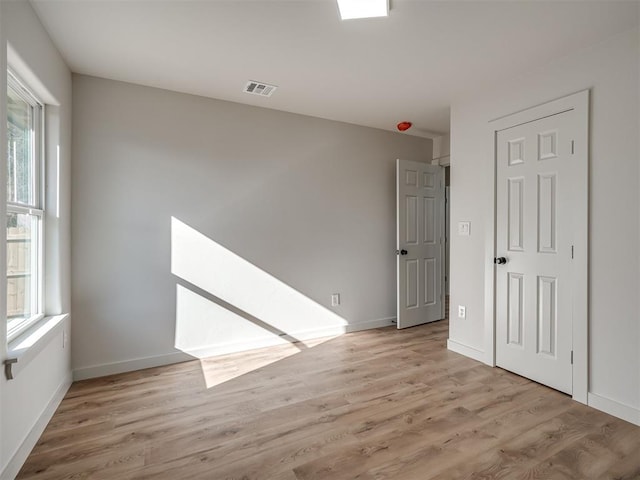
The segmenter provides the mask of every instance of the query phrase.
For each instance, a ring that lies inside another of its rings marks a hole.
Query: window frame
[[[12,341],[31,327],[37,322],[44,318],[45,304],[44,294],[45,284],[45,250],[44,246],[45,228],[45,171],[46,165],[44,136],[45,132],[45,105],[20,79],[12,70],[7,69],[7,89],[11,89],[23,100],[31,106],[33,116],[32,157],[33,178],[31,178],[33,195],[32,204],[9,202],[5,193],[5,211],[7,215],[11,213],[33,215],[37,220],[35,245],[31,249],[32,264],[36,265],[35,273],[37,278],[32,281],[32,288],[35,287],[35,299],[31,300],[37,313],[12,324],[7,315],[7,306],[4,315],[7,326],[7,342]],[[8,280],[8,273],[5,266],[5,279]],[[4,289],[5,301],[7,297],[7,288]],[[5,243],[6,241],[6,224],[5,226]],[[5,287],[9,283],[5,281]],[[4,121],[8,121],[7,117]]]

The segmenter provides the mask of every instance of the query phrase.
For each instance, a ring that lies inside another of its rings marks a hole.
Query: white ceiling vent
[[[243,91],[246,93],[248,93],[261,96],[270,97],[277,88],[276,86],[254,81],[248,81]]]

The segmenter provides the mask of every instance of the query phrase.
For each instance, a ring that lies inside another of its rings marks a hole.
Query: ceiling
[[[30,0],[72,71],[80,73],[389,130],[402,120],[410,120],[415,126],[406,133],[427,137],[449,131],[449,107],[453,100],[511,77],[515,77],[638,24],[639,2],[529,1],[450,1],[392,0],[389,18],[341,21],[335,0],[198,0]],[[248,79],[276,85],[280,88],[268,99],[241,92]]]

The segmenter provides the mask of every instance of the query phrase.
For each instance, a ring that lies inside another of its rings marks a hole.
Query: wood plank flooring
[[[640,428],[570,400],[567,396],[500,369],[494,369],[446,350],[447,321],[399,331],[389,328],[354,333],[334,338],[242,353],[74,383],[19,474],[20,479],[64,479],[361,480],[494,479],[640,479]]]

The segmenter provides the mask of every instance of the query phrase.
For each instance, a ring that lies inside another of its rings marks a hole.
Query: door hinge
[[[573,140],[571,140],[571,154],[573,155],[575,151],[574,147],[575,145],[575,141]]]
[[[574,361],[573,358],[574,354],[573,356],[573,349],[571,352],[571,363],[573,366]]]
[[[571,259],[574,259],[574,247],[572,244],[571,249]]]

